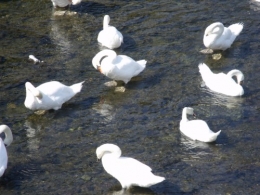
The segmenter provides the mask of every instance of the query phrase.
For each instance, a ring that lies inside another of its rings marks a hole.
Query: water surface
[[[79,14],[72,16],[55,16],[51,1],[47,0],[8,0],[0,2],[0,103],[1,123],[9,125],[14,133],[14,143],[8,148],[9,162],[5,175],[0,180],[0,193],[6,195],[23,194],[118,194],[121,188],[120,184],[103,170],[101,163],[96,162],[95,149],[103,143],[115,143],[122,149],[123,155],[133,157],[151,166],[155,174],[166,177],[166,181],[147,189],[135,187],[124,194],[143,194],[148,195],[161,194],[224,194],[258,194],[260,182],[259,130],[260,122],[259,110],[260,80],[258,75],[259,43],[260,34],[259,23],[260,5],[251,1],[183,1],[178,0],[120,1],[84,1],[79,5],[70,8]],[[126,93],[117,93],[103,85],[108,79],[93,68],[91,60],[98,51],[97,35],[101,28],[104,14],[110,14],[111,24],[117,27],[124,36],[124,43],[117,53],[127,55],[136,60],[144,59],[148,61],[145,71],[127,85]],[[40,117],[24,107],[25,92],[24,83],[29,80],[36,86],[51,80],[57,80],[67,85],[85,80],[85,84],[81,92],[57,111],[50,111]],[[197,67],[200,62],[206,63],[216,72],[226,72],[235,68],[239,69],[245,74],[245,96],[236,98],[226,97],[211,92],[206,88],[201,87],[201,79]],[[239,22],[244,22],[244,29],[230,49],[224,52],[221,60],[217,61],[198,52],[204,48],[202,40],[204,31],[207,26],[217,20],[227,25]],[[186,106],[193,107],[199,118],[206,120],[213,131],[223,130],[215,143],[208,144],[189,140],[180,134],[179,125],[182,109]],[[27,59],[31,53],[45,63],[35,64]]]

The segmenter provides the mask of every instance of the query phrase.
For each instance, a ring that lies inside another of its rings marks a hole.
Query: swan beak
[[[102,72],[101,66],[97,66],[97,69],[101,74]]]
[[[239,83],[240,85],[244,85],[242,84],[245,82],[241,81]]]

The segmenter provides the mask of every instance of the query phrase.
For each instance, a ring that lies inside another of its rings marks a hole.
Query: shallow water
[[[9,163],[5,175],[0,180],[0,194],[118,194],[121,188],[120,184],[103,170],[101,163],[96,162],[95,149],[103,143],[116,143],[122,150],[124,155],[136,158],[152,167],[155,174],[166,177],[166,181],[147,189],[135,187],[124,194],[210,194],[258,194],[260,189],[260,158],[259,154],[260,96],[258,69],[260,28],[259,24],[260,4],[249,1],[236,0],[231,2],[223,1],[174,1],[170,0],[130,1],[84,1],[79,5],[70,8],[79,14],[72,16],[54,16],[51,1],[47,0],[6,0],[0,2],[0,103],[1,123],[9,125],[14,133],[14,141],[8,149]],[[99,49],[96,39],[105,14],[110,14],[111,24],[117,27],[124,36],[124,44],[116,52],[130,56],[135,60],[144,59],[148,61],[147,67],[143,73],[127,85],[126,93],[117,93],[103,85],[108,79],[93,68],[91,61]],[[68,85],[85,80],[85,84],[81,92],[57,111],[50,111],[40,117],[24,107],[25,91],[24,85],[27,80],[37,85],[51,80],[57,80]],[[201,79],[197,67],[200,62],[205,62],[216,72],[226,72],[235,68],[240,69],[245,75],[245,95],[240,98],[224,97],[201,87]],[[207,26],[215,21],[220,21],[227,25],[238,22],[245,23],[244,29],[230,49],[224,52],[221,60],[217,61],[198,52],[204,48],[202,40],[204,31]],[[194,108],[198,118],[206,120],[213,131],[222,130],[216,142],[209,144],[191,141],[180,134],[179,125],[182,110],[186,105]],[[37,65],[27,59],[31,53],[44,62]]]

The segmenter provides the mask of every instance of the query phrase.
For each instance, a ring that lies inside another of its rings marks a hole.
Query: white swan
[[[136,61],[129,57],[124,55],[117,55],[115,51],[111,50],[105,49],[96,54],[92,60],[92,63],[95,69],[99,70],[100,72],[109,78],[113,79],[114,80],[118,80],[122,81],[126,84],[130,81],[132,77],[136,76],[145,69],[147,60],[144,60]]]
[[[79,4],[81,1],[82,0],[51,0],[53,4],[54,7],[65,7],[72,4],[73,5]]]
[[[229,48],[236,38],[239,35],[243,28],[243,23],[238,23],[230,25],[228,28],[223,25],[222,23],[218,22],[217,22],[208,26],[205,31],[204,35],[203,42],[206,48],[214,50],[225,50]]]
[[[244,93],[243,86],[242,88],[241,84],[244,79],[244,76],[242,72],[236,69],[230,71],[226,74],[222,73],[214,74],[205,63],[200,63],[198,67],[203,80],[204,81],[206,86],[210,88],[213,91],[224,94],[230,96],[242,96]],[[237,80],[237,82],[231,77],[236,76]]]
[[[157,176],[152,173],[152,169],[150,167],[135,159],[127,157],[121,157],[121,151],[119,147],[113,144],[104,144],[102,145],[96,149],[96,154],[98,159],[102,159],[102,164],[106,172],[111,175],[119,181],[123,189],[127,189],[131,187],[131,186],[150,187],[150,186],[161,182],[165,180],[165,178],[163,177]]]
[[[182,119],[180,122],[180,131],[186,136],[193,140],[196,140],[204,142],[212,142],[216,140],[218,135],[220,134],[221,130],[216,133],[210,130],[206,122],[202,120],[188,120],[187,118],[187,114],[193,115],[193,108],[187,107],[185,107],[182,112]]]
[[[13,139],[13,136],[10,128],[6,125],[0,125],[0,134],[3,133],[5,133],[5,138],[3,141],[1,137],[0,140],[0,178],[3,175],[7,167],[8,159],[8,157],[5,145],[8,146],[12,143]]]
[[[114,49],[120,47],[122,42],[123,42],[123,37],[121,33],[113,26],[111,26],[109,25],[110,19],[109,15],[105,15],[104,17],[103,24],[103,30],[99,32],[97,40],[101,45],[106,47],[110,49]]]
[[[34,87],[30,82],[26,82],[25,84],[26,92],[26,98],[24,104],[28,109],[35,110],[48,110],[52,109],[57,110],[61,108],[62,104],[69,100],[74,96],[81,91],[82,85],[85,81],[69,86],[63,85],[63,84],[57,81],[50,81],[52,82],[48,82],[44,83],[37,87]]]

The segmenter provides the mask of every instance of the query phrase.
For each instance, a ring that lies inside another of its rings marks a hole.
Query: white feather
[[[188,120],[187,118],[187,114],[193,114],[193,108],[185,107],[182,112],[182,119],[180,122],[180,131],[186,136],[193,140],[196,140],[204,142],[212,142],[216,140],[221,131],[221,130],[216,133],[212,132],[205,121],[201,120]]]
[[[57,81],[50,81],[52,82],[47,82],[37,87],[34,87],[30,82],[26,82],[25,86],[26,90],[26,98],[24,103],[27,108],[33,110],[48,110],[52,109],[57,110],[61,108],[62,104],[69,100],[74,96],[81,91],[82,85],[85,82],[81,82],[70,86],[67,86]]]
[[[146,60],[144,60],[136,61],[129,57],[124,55],[117,55],[115,51],[106,49],[101,51],[97,54],[95,56],[92,61],[93,66],[101,71],[101,73],[110,78],[114,80],[119,80],[124,81],[125,84],[129,82],[130,81],[132,77],[136,76],[145,69],[146,65]],[[100,60],[102,59],[103,57],[103,59],[100,64]]]
[[[104,17],[103,24],[103,30],[99,32],[97,40],[101,45],[106,47],[110,49],[114,49],[120,47],[123,41],[123,35],[113,26],[111,26],[109,25],[110,19],[109,15],[105,15]]]
[[[205,47],[214,50],[225,50],[229,48],[236,38],[239,35],[243,28],[243,23],[238,23],[231,25],[228,27],[223,27],[225,26],[221,23],[219,21],[208,26],[205,31],[203,40]]]
[[[222,73],[214,74],[209,68],[206,64],[202,63],[197,67],[199,67],[199,71],[206,86],[210,88],[213,91],[230,96],[242,96],[244,93],[243,87],[239,84],[244,80],[244,76],[242,72],[236,69],[232,70],[226,74]],[[237,83],[232,77],[234,76],[238,77],[237,78]]]
[[[165,180],[165,178],[163,177],[157,176],[152,173],[152,169],[150,167],[135,159],[127,157],[121,157],[121,151],[119,147],[113,144],[104,144],[97,148],[96,153],[98,159],[102,159],[102,162],[103,166],[107,173],[108,173],[118,180],[123,188],[130,188],[131,186],[150,187],[150,186],[161,182]]]

